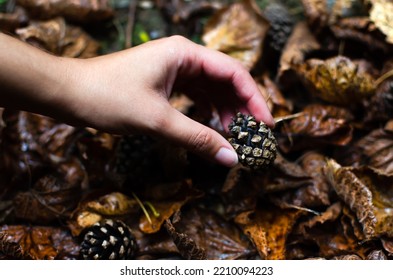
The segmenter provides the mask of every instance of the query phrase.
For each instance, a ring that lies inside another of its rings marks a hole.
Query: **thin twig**
[[[133,191],[132,194],[134,198],[137,202],[141,208],[145,215],[150,225],[151,223],[152,225],[152,221],[149,214],[147,210],[144,206],[144,205],[136,195]]]
[[[393,69],[389,70],[389,71],[385,73],[381,76],[375,81],[375,86],[376,88],[383,82],[387,79],[393,76]]]
[[[126,32],[125,36],[126,38],[125,47],[127,48],[131,48],[133,43],[132,41],[135,18],[137,3],[138,5],[138,0],[130,0],[128,15],[127,25],[126,28]]]
[[[279,117],[274,118],[275,123],[281,122],[287,120],[296,118],[301,116],[305,114],[302,112],[300,112],[298,113],[285,116]]]

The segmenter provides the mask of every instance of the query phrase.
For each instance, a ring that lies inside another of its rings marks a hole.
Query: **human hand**
[[[128,134],[138,132],[166,139],[202,156],[227,166],[232,166],[237,163],[237,156],[230,144],[217,132],[189,118],[170,106],[168,100],[173,90],[180,90],[188,94],[197,101],[211,103],[217,108],[225,128],[237,110],[251,114],[273,127],[274,122],[265,102],[250,74],[240,63],[226,55],[206,48],[179,36],[175,36],[150,42],[131,49],[87,60],[71,60],[68,69],[68,79],[63,86],[64,107],[73,117],[73,122],[83,125],[118,134]]]
[[[73,125],[86,126],[118,134],[144,133],[171,141],[206,158],[228,166],[234,165],[237,161],[237,156],[230,144],[217,132],[187,117],[170,106],[168,99],[175,89],[189,94],[196,102],[204,103],[206,107],[213,104],[220,114],[223,124],[226,128],[233,115],[238,111],[251,114],[271,126],[274,122],[264,100],[248,71],[236,60],[216,51],[211,50],[178,36],[153,41],[131,49],[91,59],[73,59],[54,56],[0,33],[0,81],[1,87],[0,106],[43,114]]]

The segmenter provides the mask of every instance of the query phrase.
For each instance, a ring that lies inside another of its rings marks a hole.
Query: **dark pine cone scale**
[[[134,256],[137,249],[135,238],[130,229],[123,221],[107,219],[93,225],[92,227],[88,228],[81,245],[80,253],[82,258],[88,260],[123,260],[132,258]]]
[[[277,142],[270,128],[264,123],[262,121],[258,123],[254,116],[243,115],[240,111],[233,119],[233,121],[228,125],[232,138],[228,139],[238,155],[239,161],[244,165],[249,167],[254,170],[264,169],[270,166],[275,160],[277,153]]]

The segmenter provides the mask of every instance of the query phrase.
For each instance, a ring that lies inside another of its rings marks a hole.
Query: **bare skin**
[[[237,61],[224,54],[205,48],[179,36],[175,36],[157,40],[123,51],[90,59],[75,59],[56,57],[4,34],[0,34],[0,106],[38,113],[74,125],[90,127],[117,134],[143,133],[170,141],[187,149],[205,158],[229,167],[237,164],[237,156],[230,144],[217,132],[189,118],[170,106],[168,99],[174,90],[180,90],[190,95],[195,101],[213,105],[218,109],[223,126],[227,126],[236,111],[252,114],[258,119],[262,120],[270,126],[274,126],[274,121],[253,79],[247,70]]]

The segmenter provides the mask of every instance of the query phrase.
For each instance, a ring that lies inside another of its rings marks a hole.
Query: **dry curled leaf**
[[[32,17],[47,19],[59,16],[63,16],[69,20],[81,22],[90,22],[106,20],[113,16],[113,11],[110,6],[110,1],[106,0],[71,0],[67,1],[49,0],[17,0],[18,4],[27,9]]]
[[[227,7],[217,12],[209,21],[206,25],[202,39],[207,47],[213,49],[223,52],[237,59],[248,69],[252,69],[261,56],[263,41],[269,27],[268,21],[262,15],[254,0],[243,0]]]
[[[47,50],[57,55],[66,57],[79,58],[90,58],[98,55],[99,44],[79,27],[73,26],[66,23],[63,18],[58,18],[47,21],[40,22],[38,21],[32,21],[29,26],[15,30],[16,32],[22,40],[36,46]]]
[[[188,237],[187,234],[177,232],[176,229],[172,223],[168,218],[165,222],[165,226],[169,234],[173,240],[175,244],[178,249],[181,256],[186,259],[193,260],[205,260],[206,258],[206,254],[205,249],[201,248],[196,244],[194,240]]]
[[[318,104],[310,104],[304,108],[300,116],[290,121],[288,125],[283,127],[283,136],[278,139],[279,143],[281,149],[287,152],[292,150],[296,150],[325,145],[330,145],[343,146],[349,143],[352,139],[353,128],[350,123],[353,118],[352,114],[346,109],[338,107]]]
[[[393,183],[393,177],[380,173],[373,169],[365,167],[361,168],[342,167],[331,158],[328,162],[326,171],[330,182],[340,197],[356,214],[358,221],[362,224],[365,237],[368,239],[383,236],[393,237],[393,233],[392,229],[393,223],[393,198],[390,190]]]
[[[298,73],[311,94],[323,100],[334,104],[343,105],[358,103],[364,99],[373,95],[375,91],[375,80],[366,70],[357,63],[344,56],[337,56],[326,60],[314,59],[310,59],[298,67]]]
[[[363,226],[364,235],[368,238],[372,238],[375,234],[375,228],[377,221],[375,216],[374,209],[372,202],[372,193],[362,181],[352,172],[346,168],[341,167],[338,163],[331,159],[327,163],[327,175],[331,184],[341,198],[356,214],[359,221]]]

